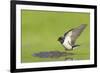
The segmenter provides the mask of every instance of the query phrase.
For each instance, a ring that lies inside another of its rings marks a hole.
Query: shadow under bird
[[[65,33],[64,36],[59,37],[58,40],[63,46],[64,46],[65,50],[71,50],[75,49],[75,47],[81,46],[76,44],[75,43],[77,39],[86,27],[86,24],[81,24],[81,25],[75,28],[73,28]]]

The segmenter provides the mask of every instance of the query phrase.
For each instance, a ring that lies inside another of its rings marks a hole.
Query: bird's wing
[[[81,24],[81,25],[73,30],[72,29],[72,33],[71,38],[73,39],[71,39],[73,44],[74,43],[75,43],[76,40],[80,35],[86,27],[86,24]]]
[[[76,40],[80,35],[82,33],[86,26],[86,24],[81,24],[80,26],[70,30],[63,35],[66,37],[71,37],[71,43],[69,44],[74,45]]]
[[[64,36],[65,37],[70,34],[71,31],[75,29],[71,29],[65,33]]]

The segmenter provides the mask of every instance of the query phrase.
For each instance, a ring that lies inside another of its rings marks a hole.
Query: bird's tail
[[[81,45],[73,45],[72,47],[73,49],[78,47],[79,46]]]

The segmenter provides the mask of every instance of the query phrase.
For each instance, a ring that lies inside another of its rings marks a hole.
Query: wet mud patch
[[[74,53],[68,52],[55,51],[48,51],[44,52],[40,52],[34,53],[32,55],[33,57],[46,58],[58,58],[66,56],[64,57],[66,57],[74,55]]]

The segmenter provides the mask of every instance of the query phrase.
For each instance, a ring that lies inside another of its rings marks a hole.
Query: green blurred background
[[[43,11],[27,10],[21,10],[21,26],[22,30],[21,32],[22,36],[21,53],[21,61],[22,63],[37,62],[54,61],[62,61],[66,59],[67,57],[63,57],[57,58],[43,58],[33,57],[32,54],[35,53],[49,51],[61,51],[61,52],[65,51],[61,44],[57,41],[58,37],[63,36],[63,34],[72,28],[79,26],[81,24],[87,24],[87,26],[83,33],[80,36],[76,42],[77,43],[80,45],[78,48],[72,51],[68,51],[66,52],[71,52],[75,54],[76,55],[70,56],[68,58],[75,60],[85,60],[89,59],[90,55],[90,14],[88,13],[71,12],[63,12],[47,11]]]

